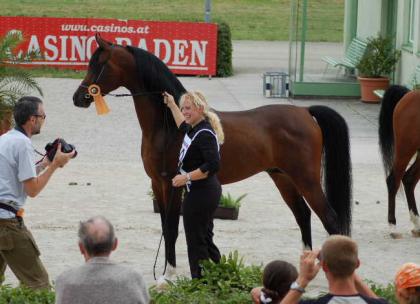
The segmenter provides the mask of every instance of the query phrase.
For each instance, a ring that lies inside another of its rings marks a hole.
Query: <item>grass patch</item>
[[[204,21],[204,1],[192,0],[135,0],[63,0],[59,1],[53,0],[40,0],[36,1],[26,0],[0,0],[1,14],[5,16],[73,17],[78,18],[86,17],[127,19],[138,20],[175,21]],[[230,25],[233,40],[289,40],[289,34],[290,0],[213,0],[211,17],[213,22],[225,21]],[[308,41],[342,41],[344,0],[314,0],[308,2]]]
[[[86,71],[84,70],[79,71],[79,70],[62,69],[51,67],[37,67],[35,68],[31,68],[30,72],[33,77],[59,78],[83,79],[86,75]]]

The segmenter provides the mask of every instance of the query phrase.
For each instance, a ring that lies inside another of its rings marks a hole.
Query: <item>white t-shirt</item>
[[[19,131],[13,129],[0,137],[0,202],[6,202],[11,201],[15,203],[14,206],[17,209],[21,208],[25,203],[27,196],[24,190],[23,181],[36,177],[36,169],[34,159],[34,149],[29,138]],[[14,213],[0,208],[0,218],[11,218],[15,217]]]

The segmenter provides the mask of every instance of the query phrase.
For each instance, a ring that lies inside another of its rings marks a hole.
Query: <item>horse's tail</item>
[[[346,235],[351,235],[351,222],[352,218],[351,213],[352,185],[352,180],[349,135],[347,124],[343,117],[334,110],[325,106],[311,106],[308,110],[316,120],[322,131],[323,137],[323,152],[324,156],[323,160],[324,170],[324,186],[328,203],[332,206],[338,217],[338,228],[340,233]]]
[[[397,85],[393,85],[388,88],[385,93],[383,98],[379,118],[379,144],[382,156],[383,163],[387,177],[389,175],[392,167],[393,160],[394,146],[393,123],[393,114],[395,107],[399,101],[409,90],[409,89],[403,86]]]

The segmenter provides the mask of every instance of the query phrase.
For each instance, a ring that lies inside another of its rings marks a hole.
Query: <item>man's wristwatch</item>
[[[191,177],[189,173],[186,173],[187,181],[187,182],[191,182]]]
[[[305,291],[305,289],[299,285],[300,284],[296,281],[292,283],[290,287],[291,290],[293,290],[297,291],[301,293],[304,293]]]

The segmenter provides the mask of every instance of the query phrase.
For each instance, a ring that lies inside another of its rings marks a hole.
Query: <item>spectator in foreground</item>
[[[287,293],[289,289],[292,282],[295,281],[298,275],[296,268],[291,264],[287,262],[279,260],[274,260],[266,265],[263,272],[263,287],[258,287],[254,288],[251,292],[252,299],[254,303],[259,304],[263,304],[268,303],[275,304],[279,303],[282,299]]]
[[[395,278],[396,297],[399,304],[420,304],[420,265],[413,263],[407,263],[402,265],[398,271]]]
[[[130,267],[113,262],[109,259],[110,253],[117,248],[118,241],[114,233],[114,229],[111,223],[105,217],[97,216],[80,223],[79,234],[79,248],[86,261],[84,265],[69,270],[62,273],[56,280],[56,304],[82,304],[91,303],[112,304],[117,303],[138,304],[149,303],[149,295],[142,275]]]
[[[289,303],[305,303],[303,304],[315,303],[388,303],[385,299],[379,298],[360,278],[355,272],[360,265],[358,254],[358,247],[355,241],[348,237],[339,235],[335,235],[329,237],[324,243],[321,250],[309,251],[304,251],[301,256],[300,261],[300,272],[296,281],[292,283],[289,291],[281,302],[282,304]],[[300,300],[307,286],[316,276],[321,268],[324,272],[328,283],[329,293],[316,299],[306,300]],[[315,262],[319,258],[319,263]]]

